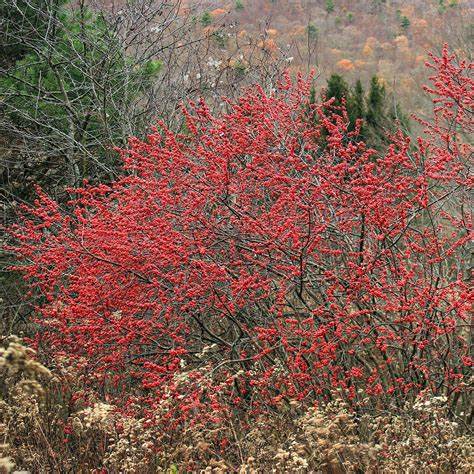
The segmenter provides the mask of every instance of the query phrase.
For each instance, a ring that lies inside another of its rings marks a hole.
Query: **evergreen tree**
[[[349,130],[355,130],[357,120],[362,120],[357,140],[362,139],[372,148],[383,149],[387,140],[387,131],[392,132],[400,125],[405,131],[409,131],[409,119],[400,109],[398,105],[391,107],[384,85],[375,74],[371,79],[367,96],[360,80],[357,80],[354,87],[350,88],[342,76],[334,74],[329,77],[323,96],[328,100],[334,98],[332,105],[325,108],[325,113],[331,116],[331,113],[342,114],[338,108],[345,104],[349,121]],[[314,88],[312,89],[310,102],[315,104],[316,100]],[[323,130],[323,135],[327,135],[327,131]],[[315,123],[318,118],[314,118]]]
[[[21,57],[11,65],[6,64],[0,68],[0,96],[2,100],[2,120],[0,124],[0,132],[11,137],[28,138],[31,154],[35,149],[39,156],[46,154],[57,167],[66,185],[77,185],[82,178],[111,177],[118,160],[113,148],[124,144],[124,132],[145,128],[142,101],[146,91],[151,90],[153,78],[160,72],[161,62],[157,60],[147,60],[140,63],[133,62],[126,54],[103,17],[95,14],[87,8],[72,10],[60,8],[63,2],[57,1],[49,13],[51,26],[43,35],[24,43],[17,36],[18,46],[27,45],[24,49],[18,48],[14,54]]]
[[[31,50],[31,43],[46,35],[51,39],[55,38],[56,30],[53,28],[48,28],[52,12],[59,12],[61,7],[69,0],[17,0],[13,9],[11,1],[0,0],[0,66],[8,66],[21,59]]]
[[[201,24],[205,27],[209,26],[212,22],[212,18],[209,12],[206,12],[202,15],[201,20]]]
[[[445,3],[444,5],[444,0],[439,0],[438,13],[441,15],[445,12],[446,8]]]
[[[325,7],[328,14],[330,14],[334,11],[335,7],[335,1],[333,0],[326,0],[326,7]]]
[[[314,23],[310,22],[309,21],[307,28],[308,39],[313,40],[317,39],[319,32],[318,28],[317,27]]]
[[[347,106],[348,111],[349,119],[351,123],[351,130],[355,129],[355,125],[357,120],[363,120],[366,118],[365,101],[365,96],[361,81],[358,79],[354,88],[354,89],[349,98]],[[360,131],[362,138],[365,134],[365,125],[362,123]]]
[[[375,128],[381,126],[382,126],[382,120],[384,116],[384,110],[386,94],[385,87],[380,81],[378,77],[375,75],[371,77],[370,88],[369,94],[367,100],[367,113],[366,117],[368,125]]]
[[[327,81],[327,86],[321,95],[325,100],[329,100],[333,99],[331,105],[324,107],[324,112],[329,118],[333,114],[342,115],[341,107],[345,104],[347,105],[347,100],[349,96],[349,86],[342,76],[337,74],[332,74]],[[321,132],[323,139],[330,135],[330,132],[324,127]]]
[[[400,124],[405,130],[409,130],[408,119],[399,109],[397,105],[395,110],[389,105],[385,87],[378,77],[375,74],[371,79],[369,93],[366,102],[367,111],[366,113],[367,131],[366,138],[369,145],[377,149],[383,148],[388,139],[386,131],[393,132]]]
[[[400,25],[402,29],[406,32],[409,28],[411,24],[411,23],[408,17],[404,16],[401,18],[401,22]]]
[[[349,88],[347,83],[342,76],[337,74],[332,74],[327,82],[327,87],[324,96],[328,99],[334,98],[335,99],[332,105],[334,107],[340,107],[343,103],[343,98],[347,99],[349,95]]]

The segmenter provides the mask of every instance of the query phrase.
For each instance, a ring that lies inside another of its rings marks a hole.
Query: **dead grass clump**
[[[39,419],[40,406],[44,405],[45,393],[42,383],[52,378],[51,372],[43,365],[34,359],[35,351],[22,345],[20,339],[15,336],[10,336],[7,340],[7,348],[0,348],[0,378],[1,382],[0,403],[0,432],[3,442],[0,447],[1,451],[1,472],[9,472],[13,467],[21,468],[35,465],[41,456],[40,451],[51,452],[52,450]]]
[[[449,417],[446,397],[441,396],[424,399],[419,399],[414,403],[406,406],[403,414],[376,417],[371,420],[374,436],[384,448],[384,460],[382,466],[386,471],[397,472],[427,473],[436,472],[472,472],[474,468],[473,456],[474,452],[474,439],[469,429],[460,430],[460,424]]]

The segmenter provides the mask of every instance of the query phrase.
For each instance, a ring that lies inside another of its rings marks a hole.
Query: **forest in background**
[[[81,2],[4,0],[2,4],[3,43],[2,70],[2,180],[8,192],[21,175],[19,188],[38,180],[31,168],[61,187],[100,174],[111,178],[120,161],[111,149],[125,144],[128,136],[144,137],[152,123],[162,119],[176,131],[183,125],[178,105],[203,96],[215,110],[223,109],[222,97],[237,97],[244,85],[258,83],[270,89],[285,69],[291,74],[316,72],[314,87],[320,93],[331,75],[341,75],[349,88],[355,88],[358,80],[367,95],[374,75],[386,89],[386,112],[401,119],[412,114],[427,118],[431,107],[429,97],[421,91],[426,78],[427,51],[440,53],[445,41],[459,57],[471,58],[473,37],[472,5],[455,0],[411,1],[366,0],[361,2],[257,0],[252,2],[190,1],[165,2],[146,0],[135,2],[89,0]],[[58,7],[67,12],[59,21],[61,33],[53,40],[55,30],[42,29],[36,22],[48,21]],[[9,152],[19,156],[35,156],[33,160],[9,160]],[[27,58],[35,63],[35,71],[29,69],[25,59],[14,63],[29,51]],[[69,169],[56,176],[54,170],[67,160]],[[49,104],[38,116],[38,99]],[[413,121],[415,135],[422,130]],[[60,66],[53,66],[55,54]],[[37,55],[45,47],[44,55]],[[73,158],[79,152],[82,158]]]
[[[407,307],[395,309],[367,283],[373,302],[348,297],[357,308],[344,308],[342,294],[361,291],[351,287],[325,288],[318,297],[288,284],[284,329],[258,314],[238,298],[257,298],[259,310],[271,314],[280,302],[268,287],[279,271],[299,273],[293,259],[303,235],[286,235],[282,228],[301,226],[299,211],[264,235],[245,223],[240,231],[289,245],[287,254],[278,247],[255,251],[264,257],[265,274],[254,273],[251,258],[224,247],[217,257],[198,252],[206,266],[217,259],[224,264],[249,260],[232,285],[221,279],[204,281],[227,297],[227,283],[239,310],[231,310],[224,325],[216,317],[225,308],[199,294],[211,326],[188,320],[187,309],[178,311],[191,336],[184,345],[177,333],[164,332],[158,342],[126,341],[102,332],[105,343],[83,353],[65,336],[57,338],[40,319],[52,317],[51,294],[58,298],[54,313],[76,307],[78,321],[93,334],[95,326],[75,303],[77,297],[103,304],[89,293],[87,278],[68,294],[61,284],[74,267],[80,279],[103,268],[96,263],[86,270],[87,260],[52,263],[67,248],[74,248],[74,237],[56,252],[31,226],[50,214],[65,236],[70,234],[64,215],[74,216],[74,205],[93,208],[110,192],[116,193],[106,212],[128,200],[120,184],[145,172],[140,161],[151,151],[139,142],[149,137],[159,149],[174,146],[161,140],[164,129],[188,147],[215,159],[230,152],[198,127],[194,145],[182,137],[193,136],[191,113],[198,124],[234,113],[248,86],[259,84],[258,98],[283,129],[284,140],[307,131],[303,122],[312,124],[318,148],[310,151],[325,158],[353,152],[358,164],[341,171],[344,162],[329,161],[318,171],[339,177],[329,195],[343,188],[358,193],[346,179],[350,173],[390,173],[356,145],[358,139],[382,157],[400,149],[410,158],[422,153],[415,138],[427,129],[441,137],[444,132],[469,147],[472,120],[443,130],[432,107],[432,97],[426,92],[428,51],[441,58],[446,42],[458,63],[472,60],[473,8],[464,1],[282,1],[134,1],[0,0],[0,154],[3,231],[24,224],[37,250],[21,250],[31,265],[29,282],[19,272],[18,234],[3,232],[1,282],[2,389],[0,431],[4,438],[1,471],[19,468],[39,472],[168,472],[199,469],[215,472],[239,469],[243,472],[287,471],[360,472],[404,471],[407,465],[421,472],[462,472],[470,468],[472,411],[462,390],[430,391],[413,364],[423,352],[436,325],[448,342],[428,347],[433,360],[440,356],[459,378],[468,372],[470,332],[440,317],[444,311],[462,313],[472,295],[460,280],[470,281],[469,220],[462,220],[470,183],[463,174],[471,155],[462,148],[447,151],[462,163],[448,173],[460,173],[457,188],[430,169],[427,179],[441,180],[440,187],[429,187],[436,213],[412,210],[420,228],[439,225],[439,234],[421,239],[408,223],[399,238],[420,253],[406,259],[419,261],[430,283],[415,283],[409,270],[402,285],[410,294],[418,284],[442,293],[430,309],[433,321],[414,338],[412,356],[399,340],[401,357],[391,370],[381,347],[392,328],[364,350],[354,356],[343,338],[331,356],[319,356],[322,370],[342,365],[347,377],[335,392],[327,391],[318,407],[304,401],[309,368],[288,363],[311,336],[302,330],[305,312],[320,309],[324,321],[323,301],[336,294],[342,317],[356,312],[362,325],[365,312],[381,307],[408,315]],[[379,216],[376,225],[361,213],[355,225],[334,220],[334,228],[318,230],[329,240],[318,250],[327,256],[326,271],[349,262],[338,259],[337,246],[362,266],[365,253],[397,244]],[[219,206],[234,213],[256,201],[246,201],[246,193],[267,206],[290,206],[279,202],[283,188],[267,195],[246,187],[248,158],[239,158],[229,173],[242,181],[234,190],[212,189],[223,200],[200,208],[203,215],[233,220]],[[116,301],[109,317],[121,331],[149,320],[150,331],[165,331],[142,306],[131,307],[147,293],[129,289]],[[301,124],[285,125],[284,107],[296,104],[291,92],[275,99],[287,77],[296,82],[299,71],[310,81],[297,93],[307,98]],[[161,398],[159,406],[150,402],[153,373],[162,363],[175,373],[173,398]],[[392,370],[405,376],[426,395],[389,405]],[[151,284],[142,275],[157,271],[136,264],[154,249],[132,249],[114,256],[129,265],[139,284]],[[276,340],[283,341],[294,330],[298,337],[263,360],[260,368],[251,368],[247,360],[271,352]],[[182,397],[195,397],[191,417],[174,418]],[[167,232],[182,228],[172,217],[192,206],[185,195],[168,217],[174,224]],[[361,377],[367,397],[343,395]],[[247,245],[223,226],[221,237],[207,249],[219,248],[221,238]],[[255,142],[257,157],[266,146],[285,154],[273,135],[266,144]],[[459,90],[461,114],[468,109],[473,90]],[[157,176],[166,176],[170,183],[189,180],[188,175],[167,176],[167,169],[153,168]],[[414,200],[420,185],[400,163]],[[172,341],[174,359],[165,363],[156,355]],[[227,405],[225,383],[233,385],[236,407]],[[425,137],[433,156],[440,156],[442,145]],[[422,259],[438,245],[440,264]],[[98,374],[109,366],[118,373],[115,382]],[[226,357],[237,362],[236,370],[223,368],[218,361]],[[400,203],[395,199],[384,211],[398,217]],[[359,368],[365,350],[378,356]],[[430,361],[427,371],[440,377],[441,367]],[[220,415],[209,419],[204,406],[212,405]],[[168,415],[175,432],[159,428]],[[413,138],[407,149],[396,129]],[[183,169],[195,166],[197,178],[204,171],[193,159]],[[277,169],[301,180],[301,170]],[[252,155],[243,145],[230,156]],[[202,385],[191,394],[184,389],[185,383]],[[57,235],[47,222],[40,235]],[[298,257],[315,266],[309,250]],[[127,277],[117,272],[116,283],[127,286]],[[94,359],[99,346],[109,361]],[[237,118],[234,128],[252,135]],[[357,326],[346,327],[347,333],[359,338]],[[62,209],[56,216],[46,195]],[[106,281],[110,270],[104,268],[97,281]],[[254,210],[261,219],[271,219],[263,209]],[[287,370],[299,380],[290,388]],[[138,160],[135,164],[124,150],[131,148]],[[316,272],[306,285],[320,285]],[[271,259],[282,259],[282,268],[274,268]],[[34,205],[26,222],[24,205]],[[361,374],[374,369],[371,383]],[[446,302],[464,298],[456,309]],[[281,101],[282,110],[273,109],[272,100]],[[145,232],[148,220],[136,215]],[[359,210],[342,201],[349,214]],[[360,236],[349,243],[343,233]],[[122,399],[117,390],[129,393],[130,400]],[[207,380],[202,371],[209,371],[216,378]],[[151,184],[146,182],[136,184],[141,191]],[[38,200],[38,184],[46,194]],[[451,362],[450,349],[456,353],[457,362]],[[377,401],[373,390],[385,393]],[[252,179],[272,180],[257,174]],[[275,166],[262,158],[262,166]]]

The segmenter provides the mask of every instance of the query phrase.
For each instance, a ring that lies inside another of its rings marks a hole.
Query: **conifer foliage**
[[[327,87],[323,90],[322,99],[332,99],[326,110],[334,112],[339,109],[339,116],[347,112],[350,125],[348,130],[353,131],[358,126],[357,139],[364,141],[367,146],[380,150],[391,144],[390,138],[387,133],[394,133],[399,127],[405,132],[409,130],[409,118],[401,111],[399,106],[386,92],[385,87],[381,81],[376,75],[372,76],[367,94],[364,91],[361,81],[357,80],[354,87],[350,88],[342,76],[333,73],[327,81]],[[316,100],[316,96],[313,88],[311,98],[313,104]]]
[[[157,407],[166,399],[173,402],[167,416],[176,422],[197,415],[215,417],[240,407],[259,411],[295,399],[311,403],[341,395],[355,406],[394,406],[424,391],[447,396],[453,407],[463,405],[467,374],[472,362],[468,355],[468,312],[472,299],[465,270],[472,230],[467,198],[472,181],[468,174],[469,147],[461,138],[471,130],[472,86],[468,64],[458,64],[445,47],[442,58],[432,57],[432,85],[426,90],[435,98],[435,121],[424,124],[429,134],[414,145],[400,133],[393,134],[389,148],[382,154],[368,148],[349,127],[348,115],[328,112],[327,103],[310,105],[318,123],[308,117],[311,85],[300,78],[294,84],[288,79],[269,95],[257,86],[246,91],[237,103],[229,103],[230,113],[221,117],[212,116],[203,102],[184,110],[188,127],[177,136],[160,124],[144,143],[132,137],[129,148],[121,151],[125,173],[109,186],[83,184],[65,210],[40,191],[35,207],[24,209],[24,222],[13,230],[24,275],[45,300],[38,309],[40,329],[37,343],[44,352],[67,355],[83,364],[88,394],[97,393],[131,410],[134,406]],[[322,130],[330,132],[321,146]]]

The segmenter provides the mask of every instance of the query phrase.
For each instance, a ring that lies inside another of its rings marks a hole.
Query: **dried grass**
[[[148,420],[125,416],[114,407],[99,400],[89,406],[72,405],[62,390],[61,380],[67,379],[70,374],[65,373],[66,364],[57,364],[59,374],[54,374],[35,359],[35,352],[24,346],[17,337],[9,337],[5,349],[0,349],[0,379],[2,383],[0,403],[0,474],[21,470],[30,472],[121,473],[181,472],[188,470],[206,473],[229,472],[249,473],[270,472],[275,473],[310,472],[339,473],[391,473],[474,472],[473,439],[469,428],[451,416],[445,398],[420,399],[406,406],[399,413],[355,413],[345,402],[336,398],[325,406],[305,408],[297,400],[281,406],[278,410],[251,417],[242,411],[240,419],[201,423],[195,420],[175,431],[167,431]],[[165,405],[156,416],[167,412]]]

